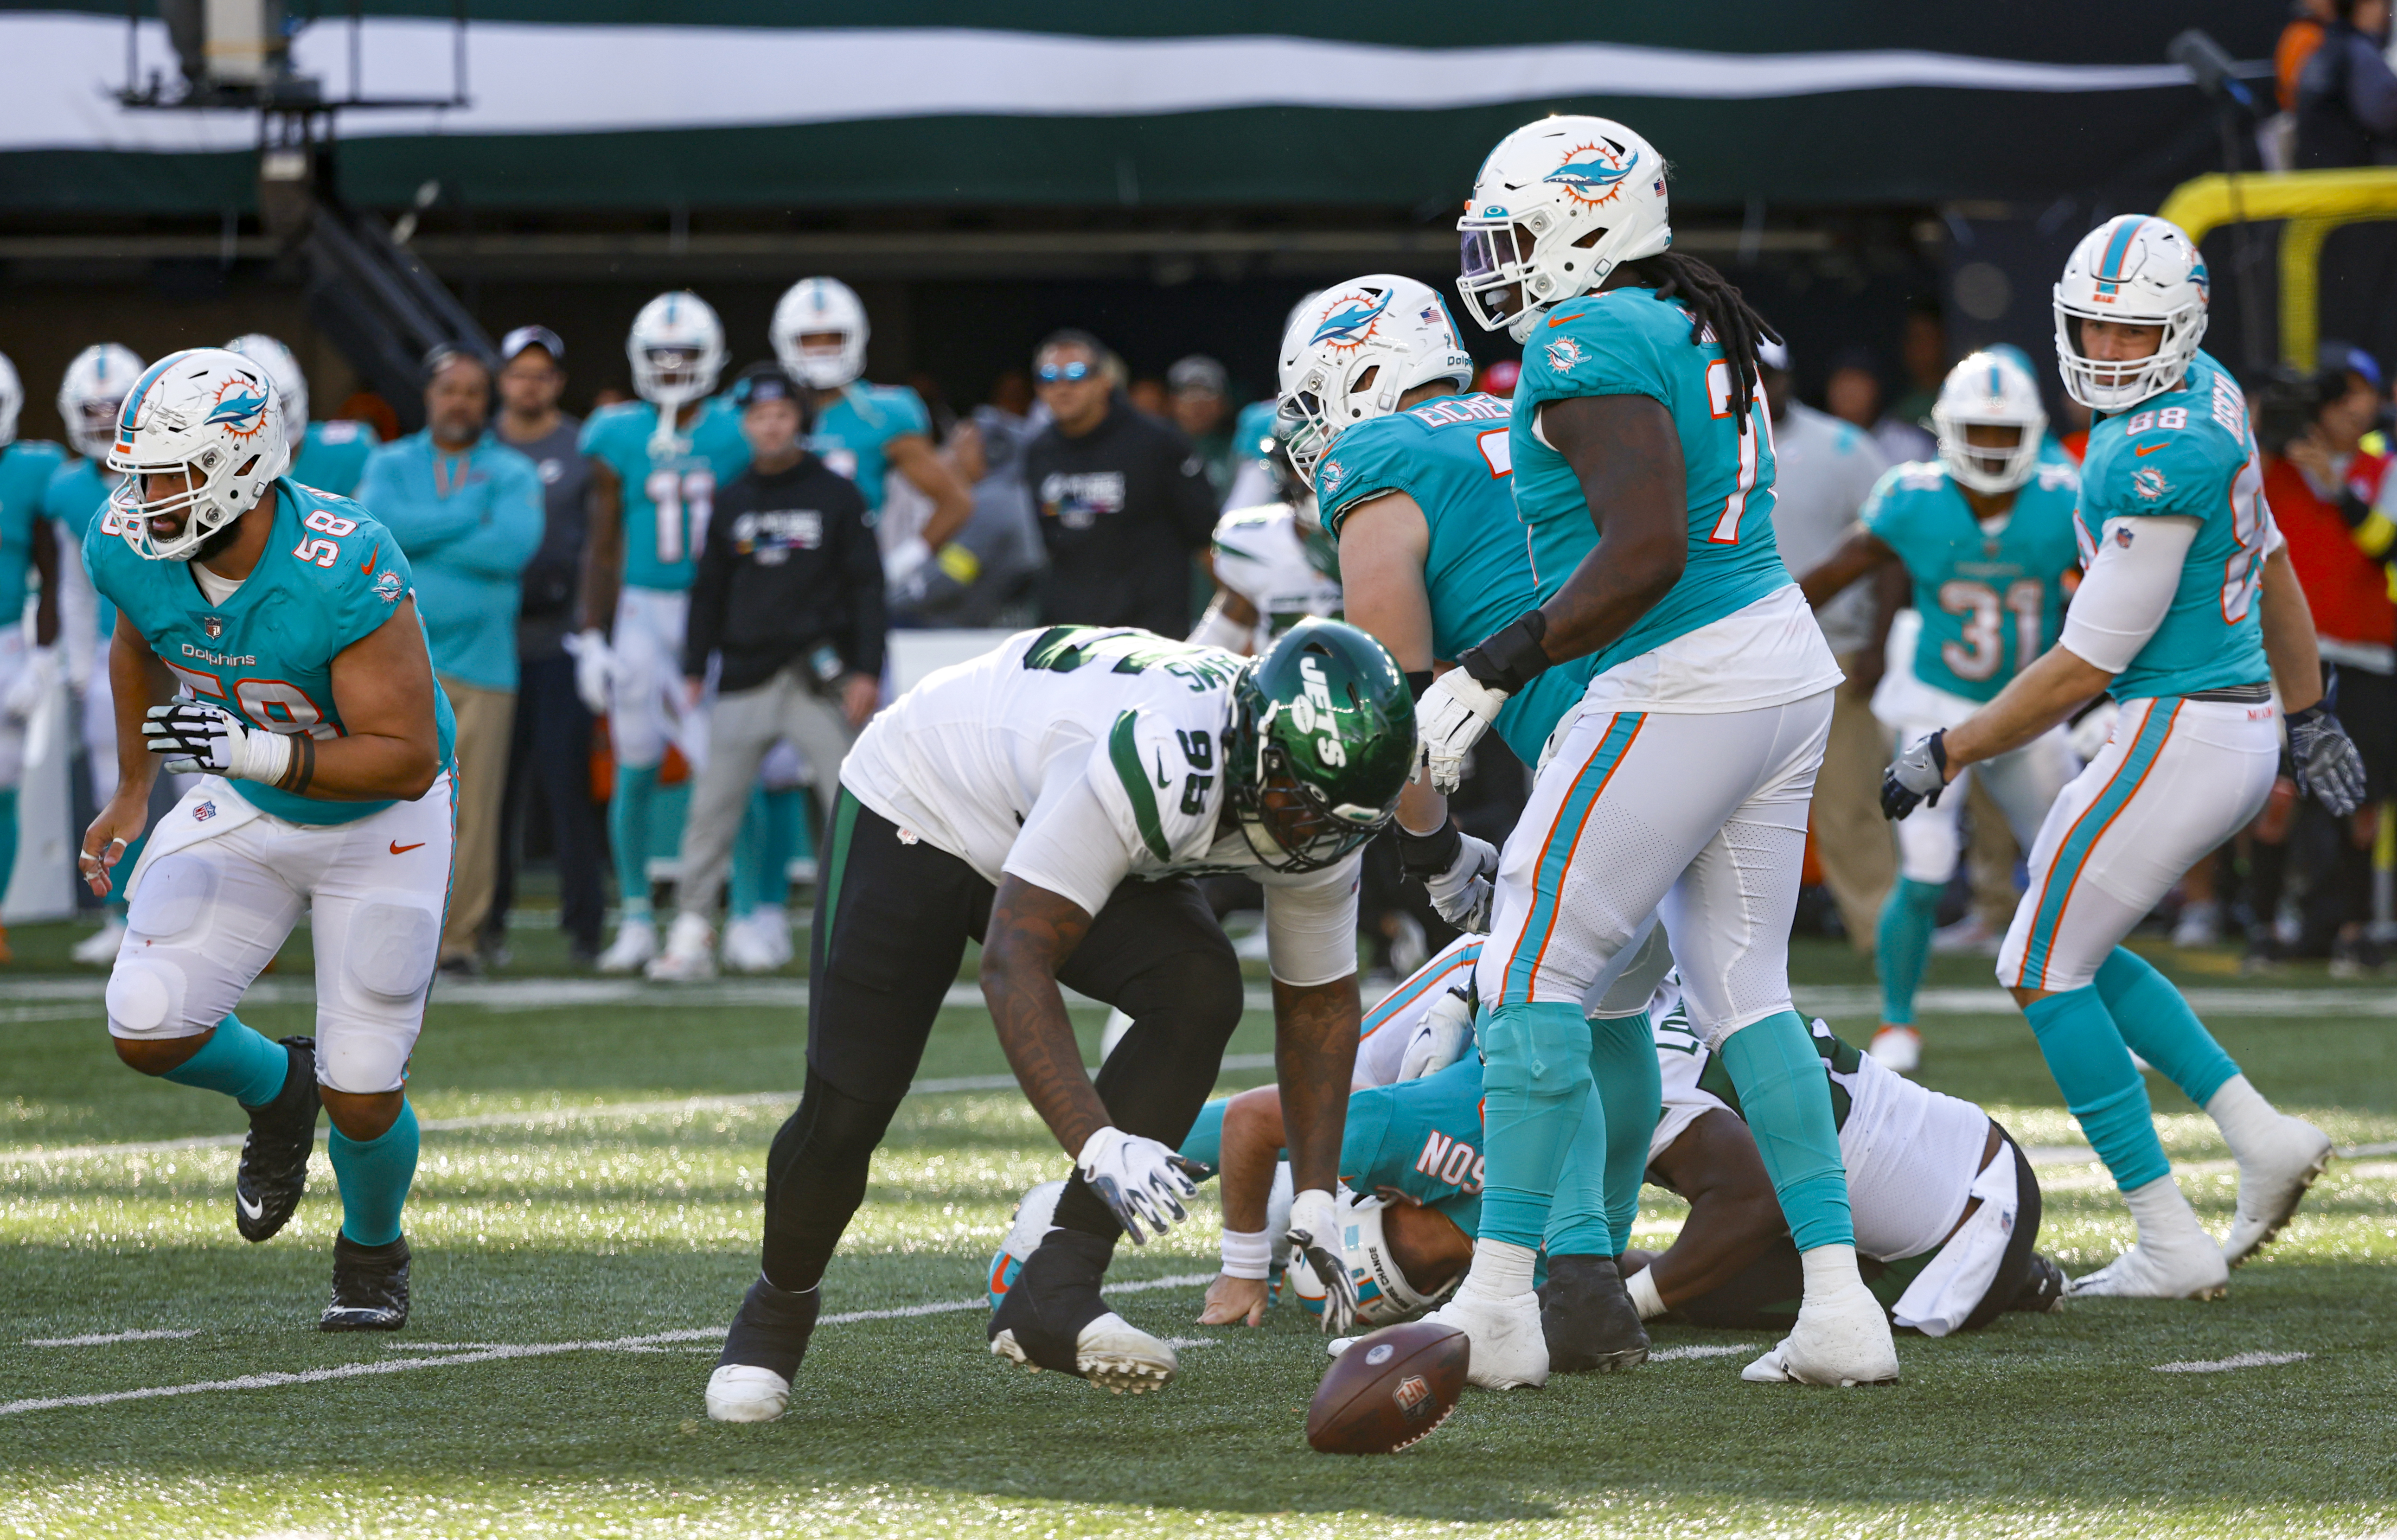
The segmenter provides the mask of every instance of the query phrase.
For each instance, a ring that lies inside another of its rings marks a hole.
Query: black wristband
[[[1512,696],[1552,665],[1541,645],[1547,628],[1544,611],[1534,608],[1475,647],[1465,650],[1458,662],[1473,680]]]
[[[303,731],[295,735],[292,757],[284,773],[275,783],[277,787],[294,795],[305,795],[315,773],[315,754],[313,736]]]
[[[1413,699],[1418,702],[1434,681],[1435,676],[1431,670],[1407,672],[1404,676]]]
[[[1435,833],[1416,834],[1394,820],[1392,825],[1397,837],[1402,869],[1406,876],[1423,880],[1445,871],[1454,863],[1463,845],[1463,834],[1453,818],[1449,818]]]

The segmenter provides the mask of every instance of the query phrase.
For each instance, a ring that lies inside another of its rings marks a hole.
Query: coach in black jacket
[[[1209,543],[1218,513],[1215,495],[1190,440],[1175,427],[1136,409],[1105,377],[1105,347],[1085,332],[1053,332],[1036,354],[1036,389],[1054,420],[1027,448],[1025,471],[1051,568],[1042,605],[1043,623],[1140,626],[1177,639],[1192,626],[1193,555]]]
[[[760,364],[744,372],[731,392],[754,459],[746,474],[717,490],[690,596],[683,664],[690,700],[699,701],[711,654],[719,660],[716,699],[708,711],[708,752],[689,805],[682,842],[677,920],[652,976],[694,978],[710,972],[709,931],[736,834],[764,758],[777,740],[787,739],[807,757],[829,828],[841,763],[858,730],[876,709],[885,649],[884,576],[864,499],[856,487],[802,447],[803,410],[798,392],[777,365]]]

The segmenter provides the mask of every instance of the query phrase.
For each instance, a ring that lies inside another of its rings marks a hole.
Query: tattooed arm
[[[1354,973],[1324,984],[1303,986],[1273,982],[1277,1028],[1276,1061],[1281,1113],[1295,1189],[1334,1189],[1362,1012]]]
[[[1028,1100],[1069,1155],[1078,1154],[1093,1133],[1112,1121],[1084,1066],[1056,976],[1090,929],[1093,916],[1058,893],[1004,873],[994,898],[981,964],[980,980],[1004,1051]],[[1350,1028],[1352,1056],[1355,1025]]]

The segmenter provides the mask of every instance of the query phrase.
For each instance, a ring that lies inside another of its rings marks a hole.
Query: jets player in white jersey
[[[1291,466],[1285,435],[1296,421],[1277,416],[1255,448],[1271,473],[1277,502],[1228,508],[1219,520],[1212,538],[1212,559],[1217,592],[1189,639],[1251,656],[1263,650],[1288,626],[1307,616],[1339,618],[1343,610],[1337,545],[1321,529],[1314,490]]]
[[[711,1417],[759,1422],[782,1415],[816,1319],[826,1262],[864,1192],[870,1158],[908,1087],[969,936],[981,939],[983,988],[1018,1081],[1077,1166],[1054,1221],[989,1326],[994,1354],[1132,1392],[1162,1386],[1177,1371],[1172,1349],[1107,1309],[1099,1284],[1121,1233],[1139,1242],[1182,1218],[1196,1184],[1175,1149],[1201,1107],[1243,1006],[1239,966],[1191,875],[1244,870],[1265,886],[1280,1075],[1297,1185],[1290,1235],[1302,1247],[1331,1241],[1332,1198],[1359,1019],[1355,949],[1357,850],[1389,820],[1413,757],[1413,719],[1406,681],[1380,645],[1340,622],[1306,621],[1254,661],[1127,628],[1055,627],[1020,634],[983,658],[936,672],[873,721],[850,753],[827,844],[811,940],[809,1074],[800,1105],[775,1139],[767,1167],[762,1274],[743,1303],[705,1395]],[[1060,983],[1126,1011],[1134,1023],[1091,1085],[1063,1004]]]

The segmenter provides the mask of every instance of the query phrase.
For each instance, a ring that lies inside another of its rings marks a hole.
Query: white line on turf
[[[1765,1344],[1708,1344],[1671,1347],[1651,1351],[1648,1361],[1656,1362],[1701,1359],[1762,1352]]]
[[[198,1329],[133,1331],[49,1339],[27,1339],[24,1346],[35,1347],[67,1347],[99,1346],[128,1342],[190,1338],[198,1334]]]
[[[2250,1352],[2217,1360],[2201,1360],[2180,1361],[2153,1366],[2153,1372],[2189,1373],[2227,1372],[2249,1368],[2273,1366],[2303,1360],[2311,1356],[2306,1352],[2284,1353]]]
[[[473,1345],[407,1345],[410,1352],[445,1351],[448,1356],[402,1358],[297,1372],[274,1372],[228,1379],[74,1396],[21,1399],[0,1404],[0,1416],[59,1409],[214,1392],[271,1388],[373,1375],[584,1351],[652,1352],[663,1350],[662,1345],[721,1341],[721,1328],[676,1331],[609,1339],[558,1343]],[[912,1318],[988,1308],[985,1296],[963,1300],[823,1316],[818,1326]],[[1212,1282],[1213,1273],[1196,1273],[1109,1284],[1106,1292],[1117,1295]]]

